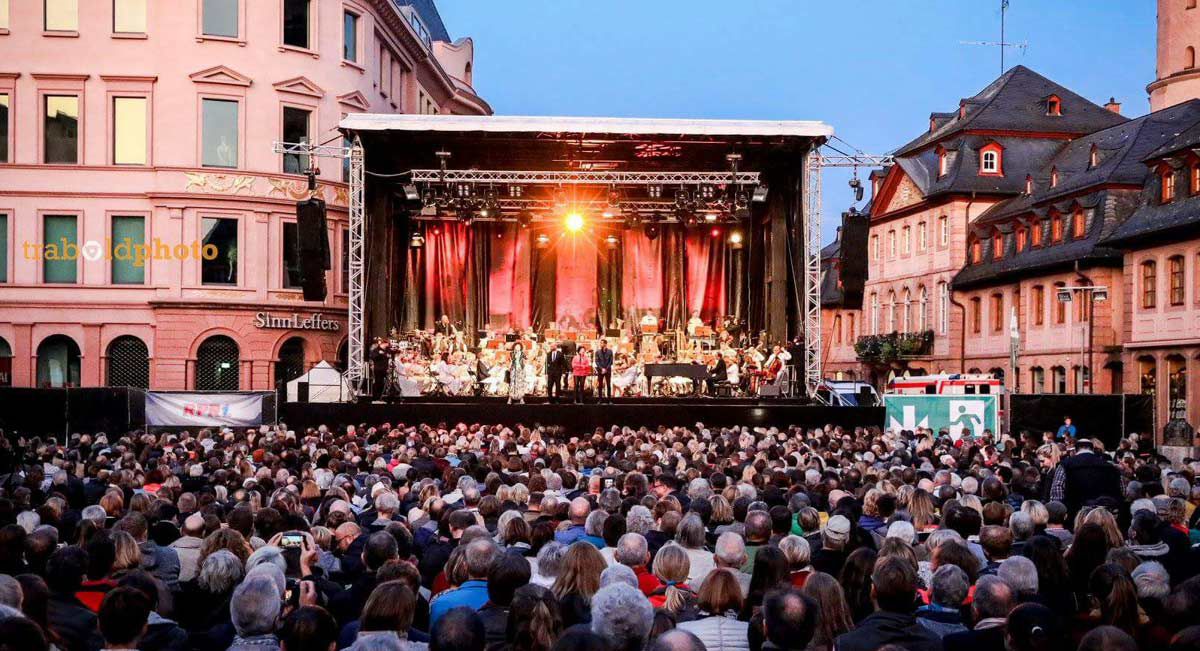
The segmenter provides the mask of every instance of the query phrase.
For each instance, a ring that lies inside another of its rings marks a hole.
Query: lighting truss
[[[293,143],[275,141],[273,145],[273,152],[280,154],[292,154],[308,156],[339,158],[350,158],[353,147],[332,146],[324,145],[313,145],[305,142]]]
[[[539,171],[414,169],[409,172],[412,182],[435,183],[519,184],[530,185],[693,185],[759,185],[761,176],[756,172],[739,172],[735,176],[729,172],[709,172],[689,171],[667,172],[587,171]]]

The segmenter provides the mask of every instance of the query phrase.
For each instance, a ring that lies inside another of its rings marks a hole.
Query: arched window
[[[1179,355],[1172,355],[1165,358],[1168,384],[1168,419],[1187,419],[1188,413],[1187,396],[1187,362],[1185,358]]]
[[[928,330],[928,300],[926,287],[921,285],[918,290],[918,310],[917,329],[921,332]]]
[[[911,293],[909,289],[905,288],[903,294],[900,332],[910,332],[910,313],[912,301],[911,300]]]
[[[938,178],[945,176],[948,170],[948,166],[947,153],[945,149],[939,146],[937,149],[938,163]]]
[[[1190,69],[1195,68],[1196,62],[1195,48],[1192,46],[1188,46],[1185,48],[1184,61],[1184,69]]]
[[[107,351],[107,370],[106,385],[112,387],[124,386],[145,389],[149,389],[149,364],[148,349],[145,343],[137,337],[128,335],[119,337],[110,342]]]
[[[970,262],[973,264],[979,264],[982,260],[982,246],[979,240],[973,237],[970,243]]]
[[[1025,183],[1025,194],[1032,194],[1033,190],[1033,178],[1031,175],[1027,175]]]
[[[1140,392],[1145,395],[1153,396],[1156,394],[1157,376],[1157,366],[1155,358],[1151,356],[1143,356],[1138,359],[1139,369]]]
[[[238,391],[240,386],[240,352],[237,343],[232,339],[223,335],[214,335],[203,341],[197,349],[194,389],[205,391]]]
[[[1148,260],[1141,263],[1141,305],[1143,309],[1155,309],[1157,302],[1157,286],[1156,263],[1154,260]]]
[[[999,259],[1003,257],[1004,251],[1004,241],[1003,234],[998,230],[993,234],[992,241],[992,255],[993,259]]]
[[[1160,171],[1161,187],[1161,193],[1160,200],[1163,205],[1169,203],[1174,199],[1175,193],[1175,175],[1173,170],[1168,167]]]
[[[938,299],[939,303],[938,310],[938,330],[940,334],[946,335],[948,330],[950,303],[950,294],[948,282],[940,282],[938,285]]]
[[[1052,392],[1062,394],[1067,392],[1067,386],[1066,369],[1060,366],[1056,366],[1051,368],[1052,374]]]
[[[1072,237],[1076,239],[1084,237],[1086,230],[1086,221],[1085,214],[1082,208],[1077,208],[1072,215]]]
[[[1003,175],[1003,169],[1002,148],[997,142],[991,142],[981,147],[980,152],[979,173],[982,175]]]
[[[843,343],[842,322],[842,317],[839,315],[835,315],[833,321],[833,325],[834,343],[839,345]]]
[[[1097,145],[1093,144],[1090,149],[1089,156],[1089,168],[1093,168],[1097,167],[1099,161],[1098,158],[1098,150]]]
[[[1063,221],[1062,216],[1056,213],[1051,216],[1051,238],[1053,243],[1061,242],[1064,236]]]
[[[80,349],[73,339],[65,335],[52,335],[41,342],[37,349],[37,386],[42,387],[71,387],[80,385],[81,366],[80,361]]]
[[[1031,370],[1031,385],[1029,391],[1031,393],[1039,393],[1045,390],[1045,370],[1041,367],[1033,367]]]
[[[1034,219],[1031,224],[1031,242],[1032,246],[1041,246],[1043,239],[1042,222],[1038,219]]]
[[[1027,229],[1022,226],[1018,226],[1016,230],[1016,251],[1019,253],[1025,249],[1027,245]]]
[[[897,305],[897,298],[894,291],[890,291],[888,297],[888,306],[889,310],[888,317],[888,332],[895,332],[897,323],[896,315]]]
[[[872,334],[879,334],[880,322],[880,303],[877,293],[871,293],[871,305],[870,326]]]
[[[1046,105],[1046,111],[1048,116],[1061,116],[1061,99],[1056,95],[1052,95],[1047,98]]]
[[[305,372],[305,343],[303,338],[293,337],[284,342],[279,351],[279,357],[275,365],[275,379],[277,386],[299,377]]]
[[[1053,167],[1050,174],[1050,187],[1053,188],[1057,187],[1059,180],[1059,174],[1057,168]]]
[[[1169,300],[1171,305],[1183,305],[1185,302],[1185,258],[1181,255],[1175,255],[1168,258]]]
[[[1060,281],[1054,284],[1055,290],[1052,300],[1054,301],[1055,324],[1063,324],[1066,320],[1066,303],[1058,299],[1059,294],[1059,290],[1065,287],[1065,283]]]
[[[464,74],[465,80],[464,78],[465,83],[469,86],[473,86],[473,67],[472,62],[467,62],[465,66]]]
[[[0,337],[0,359],[12,358],[12,350],[10,344],[2,337]],[[11,386],[12,379],[11,366],[9,366],[9,371],[4,374],[0,374],[0,386]]]

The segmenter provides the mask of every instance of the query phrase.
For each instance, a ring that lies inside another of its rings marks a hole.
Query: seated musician
[[[698,328],[703,327],[705,324],[701,317],[700,311],[696,309],[693,313],[686,326],[687,333],[689,337],[695,337]]]
[[[727,358],[727,380],[730,385],[734,387],[739,387],[741,383],[740,370],[736,354],[731,353]]]
[[[769,382],[774,382],[786,364],[791,359],[791,355],[780,345],[775,345],[771,355],[767,360],[764,366],[766,377]]]
[[[439,321],[435,323],[434,330],[435,334],[439,334],[448,336],[452,336],[458,332],[457,328],[453,324],[450,320],[449,316],[444,314]]]
[[[714,395],[717,384],[725,384],[728,380],[728,368],[725,360],[723,356],[718,355],[713,365],[708,371],[708,376],[705,380],[707,391],[709,395]]]
[[[645,315],[641,319],[640,323],[644,328],[651,327],[658,327],[658,318],[654,315],[652,311],[647,311]]]

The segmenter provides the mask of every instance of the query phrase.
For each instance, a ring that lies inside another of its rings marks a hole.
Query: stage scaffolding
[[[480,116],[400,115],[351,114],[339,126],[353,141],[350,147],[323,147],[300,143],[275,143],[275,151],[350,159],[349,198],[349,297],[347,381],[356,394],[365,393],[368,374],[365,352],[365,270],[366,188],[365,151],[361,132],[388,130],[433,132],[512,132],[537,134],[574,133],[592,135],[604,134],[673,136],[679,138],[713,135],[773,138],[790,136],[810,139],[802,165],[803,181],[801,185],[803,273],[799,274],[804,345],[804,386],[811,396],[820,381],[820,247],[821,157],[817,147],[834,132],[820,122],[782,122],[560,118],[519,118]],[[616,170],[519,170],[433,169],[414,166],[399,174],[378,174],[405,178],[410,183],[435,183],[510,184],[564,186],[698,186],[717,183],[751,187],[763,182],[759,172],[733,171],[693,171],[635,172]],[[501,210],[549,210],[551,201],[500,195],[497,203]],[[622,201],[623,207],[635,212],[667,211],[673,203],[665,199]],[[584,206],[603,202],[585,199]]]

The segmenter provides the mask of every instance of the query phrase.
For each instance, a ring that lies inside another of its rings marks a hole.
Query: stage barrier
[[[1012,417],[1011,430],[1018,433],[1024,430],[1036,433],[1047,431],[1056,432],[1063,423],[1064,417],[1070,416],[1079,436],[1098,439],[1110,449],[1118,443],[1121,437],[1134,432],[1154,431],[1153,408],[1153,397],[1135,394],[1099,395],[1073,394],[1014,394],[1009,397]]]

